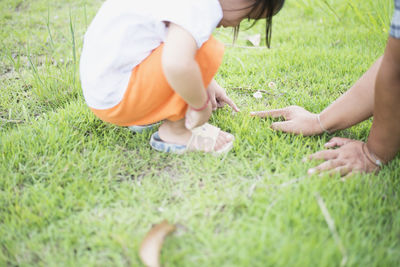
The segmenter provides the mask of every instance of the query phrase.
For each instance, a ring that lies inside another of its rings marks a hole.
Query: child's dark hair
[[[257,21],[265,17],[266,21],[266,44],[269,49],[271,43],[272,25],[272,17],[278,13],[282,8],[284,4],[285,0],[253,0],[255,1],[249,14],[249,21],[250,19],[250,14],[253,16],[251,16],[255,21],[249,28],[253,27]],[[234,39],[236,39],[239,33],[240,25],[234,28]]]

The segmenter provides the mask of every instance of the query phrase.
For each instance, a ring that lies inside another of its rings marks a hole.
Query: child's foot
[[[191,131],[186,128],[184,124],[184,119],[176,122],[169,121],[165,121],[160,127],[158,133],[160,139],[166,143],[179,145],[182,146],[189,146],[186,150],[193,150],[209,152],[220,152],[218,151],[227,152],[224,150],[230,150],[234,139],[233,135],[223,131],[221,131],[217,128],[208,124],[201,128]]]

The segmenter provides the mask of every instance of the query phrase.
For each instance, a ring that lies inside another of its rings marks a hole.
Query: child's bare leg
[[[166,120],[160,127],[158,132],[160,137],[164,142],[176,144],[181,145],[186,145],[191,137],[191,133],[185,126],[185,118],[175,122]],[[224,147],[228,143],[234,139],[233,135],[223,131],[221,131],[216,141],[215,150],[218,150]]]

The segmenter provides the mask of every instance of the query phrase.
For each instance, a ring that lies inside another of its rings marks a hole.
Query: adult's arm
[[[382,57],[380,57],[360,79],[355,83],[353,87],[340,97],[324,110],[320,113],[320,119],[323,126],[330,132],[332,132],[348,128],[358,123],[367,119],[372,116],[374,108],[374,89],[377,77],[377,74],[382,61]]]
[[[377,76],[375,86],[375,101],[373,114],[374,118],[367,144],[362,142],[343,138],[334,138],[328,143],[328,147],[339,146],[340,148],[333,150],[326,150],[318,152],[310,156],[311,159],[323,159],[325,161],[315,168],[311,168],[308,172],[311,174],[323,171],[329,171],[345,175],[351,172],[357,171],[362,172],[372,172],[378,170],[379,162],[386,163],[395,157],[400,148],[400,110],[399,106],[400,102],[400,39],[395,39],[390,37]]]
[[[374,118],[373,123],[368,140],[367,145],[368,150],[384,162],[387,162],[394,158],[400,149],[400,39],[389,37],[387,45],[380,69],[377,76],[375,94],[375,106],[373,114]]]
[[[341,96],[329,106],[320,113],[320,123],[318,120],[318,115],[310,112],[299,106],[292,106],[280,109],[252,112],[251,115],[255,116],[276,118],[282,117],[286,120],[282,122],[276,122],[271,125],[272,129],[297,134],[301,134],[305,136],[320,134],[326,130],[332,132],[350,127],[372,116],[374,107],[374,88],[378,71],[382,60],[381,56],[370,68],[346,93]]]

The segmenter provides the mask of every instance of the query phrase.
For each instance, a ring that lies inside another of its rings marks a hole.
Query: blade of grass
[[[71,6],[69,9],[69,22],[71,37],[72,48],[73,60],[73,85],[75,89],[76,83],[76,64],[77,60],[76,51],[76,45],[74,28],[72,20]]]
[[[52,50],[54,50],[54,46],[55,47],[53,38],[50,27],[50,3],[48,3],[47,14],[47,18],[46,25],[50,40],[50,45]]]

